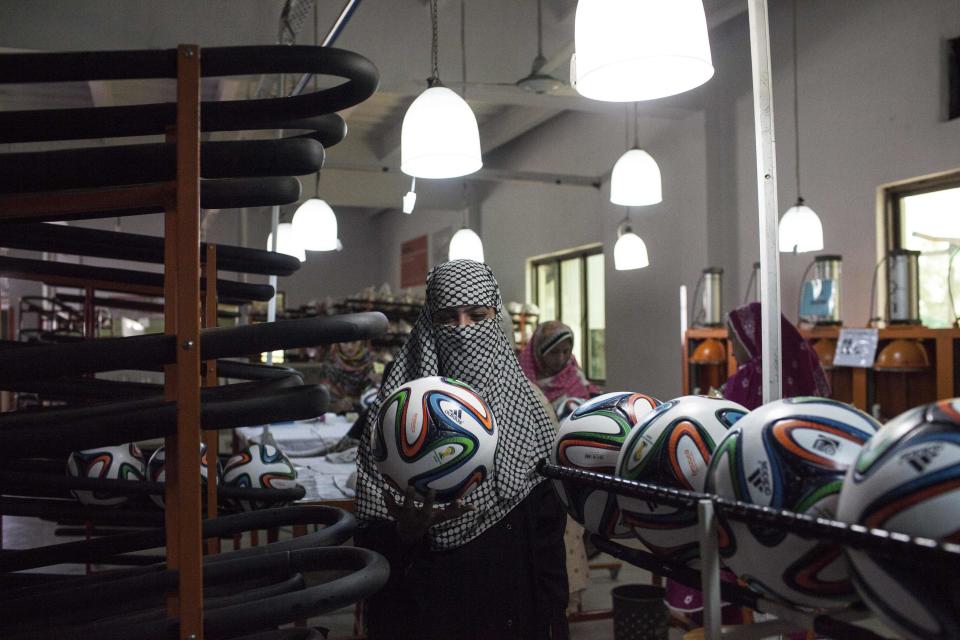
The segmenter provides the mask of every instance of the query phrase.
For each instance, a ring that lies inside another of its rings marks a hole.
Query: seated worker
[[[539,325],[519,356],[520,365],[525,375],[543,391],[551,404],[562,397],[587,399],[600,393],[599,388],[587,381],[573,354],[573,334],[568,326],[558,321],[548,321]]]
[[[352,411],[358,407],[360,396],[370,383],[373,372],[373,363],[368,341],[353,341],[332,344],[327,354],[324,381],[328,385],[331,395],[331,411],[338,413]]]
[[[727,322],[729,334],[733,344],[733,353],[739,366],[735,374],[728,379],[723,388],[723,397],[738,403],[751,410],[762,405],[761,338],[761,305],[757,301],[729,312]],[[813,396],[830,397],[831,390],[816,353],[795,327],[781,314],[781,327],[782,397]]]
[[[355,537],[356,544],[382,553],[391,563],[391,577],[386,587],[366,602],[368,639],[519,640],[567,639],[565,608],[568,600],[563,541],[565,513],[550,483],[535,471],[536,464],[549,454],[555,429],[521,370],[499,322],[503,302],[490,267],[467,259],[438,264],[427,277],[427,301],[410,337],[398,355],[370,412],[370,424],[362,434],[358,455],[357,514],[362,524]],[[371,435],[380,405],[389,393],[410,380],[433,375],[449,376],[471,385],[488,403],[500,432],[493,473],[462,501],[435,509],[429,496],[422,505],[414,500],[412,491],[401,496],[388,486],[373,463]]]

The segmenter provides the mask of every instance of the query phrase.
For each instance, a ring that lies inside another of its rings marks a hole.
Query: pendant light
[[[468,227],[464,227],[459,230],[451,237],[448,256],[449,260],[467,259],[479,262],[484,262],[484,253],[481,239],[478,234]]]
[[[647,249],[643,240],[633,232],[629,220],[625,219],[618,228],[618,238],[614,248],[614,262],[615,270],[621,271],[639,269],[649,266],[649,261]]]
[[[795,134],[795,160],[797,195],[797,203],[785,212],[779,223],[779,251],[786,253],[802,253],[822,250],[824,245],[822,224],[819,217],[810,207],[806,206],[801,196],[800,181],[800,145],[798,101],[798,50],[797,37],[798,29],[797,4],[798,0],[794,0],[793,9],[793,67]]]
[[[292,227],[303,249],[314,251],[336,251],[339,243],[337,218],[330,205],[318,197],[320,192],[319,186],[320,172],[318,168],[315,184],[315,196],[307,200],[298,207],[292,219]],[[317,46],[317,13],[315,5],[314,10],[315,27],[314,32],[314,46]],[[318,90],[318,74],[314,74],[314,89]]]
[[[431,61],[432,65],[431,77],[427,80],[428,88],[415,99],[404,116],[401,133],[401,170],[406,174],[414,177],[440,179],[457,177],[474,173],[482,167],[478,125],[475,116],[466,101],[454,92],[440,83],[438,67],[438,15],[437,0],[430,0],[432,35]]]
[[[450,239],[448,255],[448,260],[467,259],[483,263],[485,258],[481,237],[469,227],[469,199],[467,193],[467,183],[463,180],[462,187],[462,196],[463,214],[462,227]]]
[[[289,255],[295,257],[301,262],[306,261],[306,254],[302,245],[299,241],[299,236],[294,229],[292,223],[280,223],[277,227],[277,239],[276,252]],[[268,251],[273,250],[273,234],[269,233],[266,246]]]
[[[292,230],[296,235],[303,249],[314,251],[332,251],[337,250],[339,242],[338,235],[338,224],[336,216],[330,205],[323,200],[315,197],[307,200],[299,206],[292,219]],[[318,172],[317,189],[319,186],[319,174]]]
[[[695,88],[710,79],[714,74],[707,27],[702,0],[579,0],[575,20],[575,59],[572,76],[577,92],[588,98],[604,101],[624,102],[653,99],[673,95]]]
[[[416,201],[416,180],[415,176],[412,180],[410,190],[402,197],[402,211],[406,214],[412,214],[414,210]]]
[[[617,161],[613,168],[611,178],[610,199],[612,203],[624,206],[645,206],[662,202],[662,191],[661,172],[654,158],[647,152],[639,148],[637,112],[637,106],[634,102],[634,137],[633,148],[628,149]],[[628,119],[627,138],[629,138],[629,121]]]

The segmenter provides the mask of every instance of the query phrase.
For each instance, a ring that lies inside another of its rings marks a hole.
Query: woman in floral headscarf
[[[391,562],[391,577],[386,588],[368,601],[367,616],[369,639],[491,639],[543,640],[568,637],[564,611],[568,600],[563,541],[565,514],[551,486],[535,470],[537,463],[549,455],[555,428],[522,371],[499,321],[503,310],[498,287],[489,266],[469,260],[456,260],[436,266],[428,276],[426,304],[370,411],[371,421],[362,437],[358,452],[357,515],[361,522],[356,544],[381,552]],[[371,434],[381,405],[391,392],[410,380],[435,375],[450,376],[469,384],[488,402],[500,431],[493,473],[460,503],[434,509],[430,497],[419,507],[411,491],[402,496],[385,483],[372,460]]]
[[[739,368],[726,382],[723,389],[723,396],[752,410],[762,405],[761,336],[761,304],[754,302],[729,312],[728,326]],[[782,397],[815,396],[828,397],[831,391],[817,355],[795,327],[781,315],[781,327]]]
[[[542,390],[552,404],[562,397],[587,399],[600,393],[599,389],[586,380],[577,362],[576,357],[572,355],[573,347],[573,333],[568,326],[558,321],[547,321],[538,326],[520,355],[520,365],[526,376]]]

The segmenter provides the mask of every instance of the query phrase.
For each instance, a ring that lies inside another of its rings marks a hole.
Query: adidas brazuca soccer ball
[[[136,444],[131,443],[122,445],[102,447],[70,453],[67,464],[68,475],[79,478],[91,478],[136,481],[145,480],[145,461],[142,453]],[[116,506],[126,503],[131,496],[101,491],[73,490],[73,494],[82,504],[94,506]]]
[[[296,487],[297,470],[287,456],[271,445],[254,444],[228,460],[223,470],[223,481],[225,485],[244,488],[289,489]],[[281,505],[275,502],[266,503],[254,500],[238,500],[232,506],[248,511]]]
[[[423,499],[431,488],[436,491],[436,502],[447,502],[462,498],[492,474],[498,438],[498,430],[492,413],[485,401],[469,386],[454,379],[434,376],[422,378],[409,382],[392,392],[381,405],[373,436],[373,456],[384,479],[402,495],[408,486],[413,486],[419,499]]]

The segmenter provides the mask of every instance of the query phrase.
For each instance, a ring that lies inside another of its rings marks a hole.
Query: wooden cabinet
[[[925,365],[905,370],[870,368],[835,367],[827,361],[824,368],[831,386],[833,398],[850,403],[865,411],[877,414],[882,419],[889,419],[912,407],[936,400],[960,396],[960,329],[934,329],[910,326],[879,329],[878,356],[892,341],[915,341],[926,356]],[[694,328],[686,332],[683,348],[683,390],[684,394],[696,392],[705,393],[711,388],[719,388],[736,370],[737,364],[732,354],[732,345],[725,328],[704,329]],[[840,331],[839,327],[815,327],[801,330],[801,334],[814,345],[819,341],[829,341],[821,345],[823,353],[829,353],[831,340],[835,344]],[[726,349],[725,362],[704,362],[702,358],[696,358],[697,349],[706,341],[712,339],[720,342]]]

